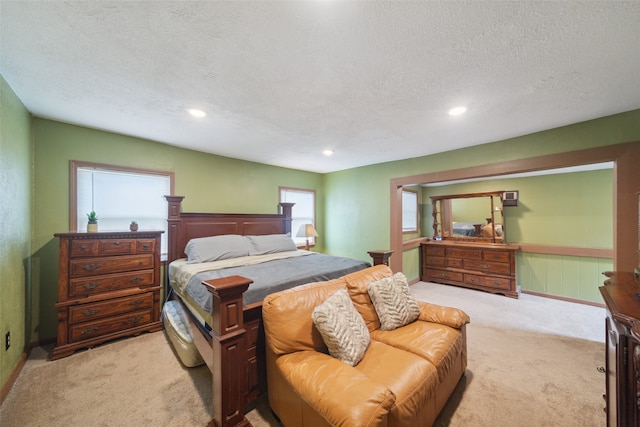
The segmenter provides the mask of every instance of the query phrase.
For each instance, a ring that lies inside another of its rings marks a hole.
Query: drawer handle
[[[144,318],[141,316],[137,316],[129,320],[130,325],[131,324],[134,324],[139,322]]]
[[[143,280],[143,278],[141,277],[137,277],[130,279],[130,282],[133,283],[137,283]]]
[[[89,264],[85,266],[84,265],[84,270],[88,271],[92,271],[97,269],[101,267],[101,264]]]
[[[83,251],[89,250],[88,249],[88,247],[83,245],[84,246],[80,246],[80,250]]]
[[[129,303],[129,305],[134,306],[134,307],[137,306],[141,305],[144,302],[141,300],[134,300]]]
[[[92,282],[83,284],[83,285],[84,288],[89,290],[90,289],[94,289],[98,287],[102,283],[98,282]]]
[[[493,259],[500,259],[501,257],[500,255],[494,254],[493,257]]]
[[[95,332],[99,330],[100,328],[96,326],[95,326],[84,329],[81,333],[81,335],[90,334]]]
[[[100,312],[101,310],[97,308],[93,308],[95,309],[88,309],[83,311],[82,313],[86,316],[92,316]]]
[[[486,269],[490,268],[490,266],[486,264],[481,264],[481,266],[480,264],[481,268]]]
[[[149,248],[149,246],[147,245],[143,245],[143,250],[148,250]]]
[[[115,241],[114,244],[115,246],[119,246],[120,244],[120,242],[119,241]]]

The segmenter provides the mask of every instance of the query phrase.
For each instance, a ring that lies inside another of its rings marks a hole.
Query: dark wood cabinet
[[[515,254],[519,247],[514,245],[500,244],[458,243],[451,241],[430,241],[421,244],[421,255],[422,259],[421,274],[421,280],[460,286],[497,293],[516,298],[519,296],[516,284],[516,263]]]
[[[640,282],[635,274],[628,272],[605,272],[606,279],[603,286],[599,288],[607,308],[606,327],[606,392],[605,396],[607,417],[607,426],[627,427],[632,426],[638,426],[640,422]]]
[[[58,329],[57,344],[53,351],[53,359],[69,356],[78,349],[87,348],[117,338],[161,329],[160,314],[160,238],[162,231],[142,232],[102,232],[96,233],[72,232],[55,234],[59,239],[59,265],[58,288]]]

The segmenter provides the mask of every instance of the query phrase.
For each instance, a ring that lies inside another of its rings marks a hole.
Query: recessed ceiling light
[[[455,116],[460,115],[466,112],[466,107],[462,106],[458,107],[456,107],[450,110],[449,111],[449,115]]]
[[[187,110],[192,116],[199,118],[205,117],[206,115],[207,114],[203,111],[199,109],[192,108]]]
[[[327,156],[331,156],[334,152],[333,150],[329,149],[325,149],[323,152],[324,155]]]

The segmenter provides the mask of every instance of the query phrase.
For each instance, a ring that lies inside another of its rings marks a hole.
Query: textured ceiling
[[[0,72],[27,108],[35,116],[121,133],[220,155],[298,169],[323,172],[431,154],[512,137],[640,108],[640,1],[485,2],[479,1],[300,1],[296,2],[138,1],[25,2],[1,0],[0,5]],[[208,112],[204,119],[195,119],[184,111],[194,106]],[[465,104],[469,112],[452,118],[447,110]],[[330,158],[321,154],[327,147],[336,151]]]

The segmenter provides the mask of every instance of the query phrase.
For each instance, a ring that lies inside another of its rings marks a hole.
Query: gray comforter
[[[308,283],[333,279],[371,266],[369,262],[322,254],[311,255],[270,261],[254,265],[228,268],[203,272],[194,275],[187,284],[186,292],[207,311],[211,313],[212,301],[211,295],[201,283],[202,281],[235,275],[241,276],[254,280],[242,297],[245,306],[263,300],[266,295],[296,286]]]

